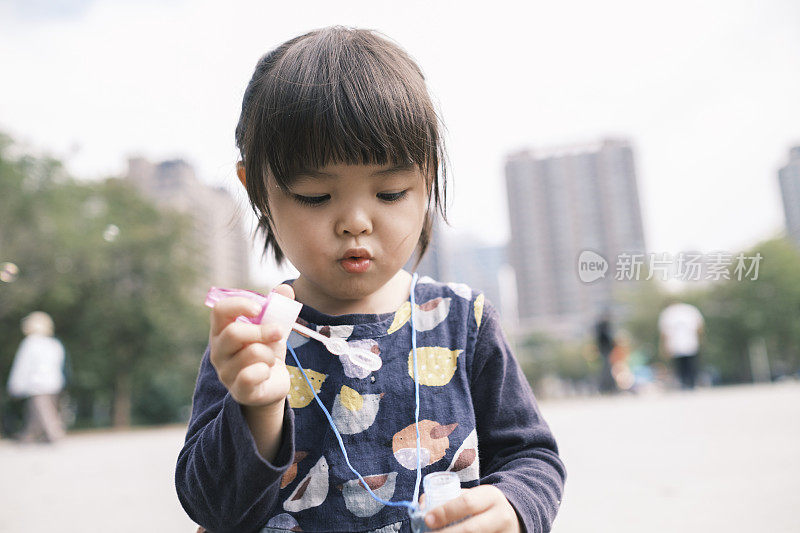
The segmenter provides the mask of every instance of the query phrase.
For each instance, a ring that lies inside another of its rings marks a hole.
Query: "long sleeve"
[[[175,475],[176,488],[180,502],[189,516],[197,523],[213,533],[258,531],[264,525],[277,502],[281,478],[293,461],[294,451],[294,417],[292,409],[286,405],[281,444],[274,462],[270,463],[260,456],[239,404],[232,398],[218,378],[209,358],[208,348],[203,357],[193,398],[192,413],[184,446],[179,455]]]
[[[559,507],[566,474],[564,465],[559,457],[556,442],[548,426],[542,417],[531,389],[502,332],[496,310],[487,304],[484,310],[476,341],[473,363],[472,387],[478,433],[479,453],[481,468],[480,484],[492,484],[501,490],[514,508],[528,533],[549,532]]]

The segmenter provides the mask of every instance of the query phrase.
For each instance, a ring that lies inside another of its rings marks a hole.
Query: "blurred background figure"
[[[630,361],[632,349],[632,344],[630,336],[627,331],[619,330],[614,338],[614,346],[609,356],[611,368],[611,373],[617,390],[635,392],[636,378]]]
[[[65,431],[58,407],[59,403],[59,395],[65,384],[64,371],[65,351],[60,341],[53,336],[54,326],[52,319],[47,313],[36,311],[26,316],[22,321],[21,326],[25,337],[17,350],[9,376],[8,391],[12,397],[26,398],[25,423],[22,431],[18,437],[21,442],[32,442],[36,441],[55,442],[64,436]]]
[[[658,324],[660,335],[659,351],[663,357],[671,357],[674,363],[676,373],[682,389],[693,389],[695,385],[700,339],[703,333],[704,320],[699,310],[691,304],[674,301],[659,314]]]
[[[595,336],[597,347],[601,357],[602,367],[600,372],[599,389],[601,393],[610,393],[617,392],[617,385],[612,373],[612,366],[611,355],[616,344],[613,337],[610,313],[606,308],[600,316],[595,326]]]

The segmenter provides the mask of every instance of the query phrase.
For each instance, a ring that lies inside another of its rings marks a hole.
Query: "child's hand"
[[[210,344],[210,360],[217,372],[219,378],[231,395],[240,405],[254,407],[266,407],[284,400],[290,388],[290,377],[284,363],[286,351],[285,341],[281,340],[287,333],[275,324],[254,325],[236,321],[237,317],[243,315],[252,317],[260,313],[260,307],[252,301],[242,297],[231,297],[219,301],[211,311]],[[287,285],[280,285],[275,291],[293,299],[294,291]]]
[[[520,532],[520,525],[515,511],[500,489],[490,485],[482,485],[469,489],[464,489],[459,497],[426,513],[425,521],[428,528],[444,533],[458,533],[479,532],[483,533],[498,532]],[[444,526],[460,520],[464,520],[449,527]]]

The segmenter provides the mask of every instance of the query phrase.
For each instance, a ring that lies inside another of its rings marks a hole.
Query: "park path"
[[[649,395],[562,400],[542,403],[541,408],[556,435],[568,470],[568,483],[553,533],[648,533],[736,532],[800,533],[800,382],[770,385],[729,387]],[[174,464],[185,434],[182,426],[121,432],[92,432],[72,434],[55,446],[37,445],[24,446],[0,440],[0,533],[112,533],[193,533],[196,529],[179,505],[173,486]]]

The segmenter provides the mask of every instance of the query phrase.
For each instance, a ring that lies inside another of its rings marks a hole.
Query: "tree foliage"
[[[643,363],[660,366],[667,362],[659,359],[659,338],[658,319],[662,310],[673,301],[685,302],[696,306],[704,316],[705,330],[700,347],[700,365],[721,383],[740,383],[753,381],[750,355],[751,347],[757,342],[766,347],[772,378],[797,374],[800,370],[800,296],[800,249],[786,238],[778,237],[765,241],[742,253],[749,265],[760,254],[757,277],[755,271],[741,276],[735,271],[737,252],[733,254],[734,260],[722,280],[695,285],[689,281],[681,293],[671,293],[657,280],[637,280],[634,287],[626,289],[617,303],[627,316],[614,328],[626,330],[632,341],[632,347]],[[517,350],[523,367],[535,387],[542,378],[549,375],[573,382],[590,379],[599,372],[600,366],[593,345],[594,341],[588,331],[585,339],[572,341],[555,340],[540,333],[523,338]]]
[[[648,355],[651,361],[656,360],[659,334],[657,324],[659,312],[673,299],[696,305],[703,315],[705,320],[705,331],[700,350],[701,365],[714,371],[715,375],[724,383],[738,383],[752,380],[749,352],[751,344],[761,339],[765,340],[773,377],[795,373],[800,369],[800,323],[796,318],[800,309],[800,252],[795,245],[783,238],[775,238],[760,243],[749,250],[741,252],[747,259],[761,255],[757,278],[754,272],[740,278],[734,270],[735,262],[727,272],[727,278],[695,288],[690,286],[680,294],[669,294],[656,284],[642,285],[631,303],[633,312],[626,325],[640,349]]]
[[[797,319],[800,308],[800,252],[795,245],[783,238],[776,238],[761,243],[744,253],[746,257],[754,257],[758,252],[762,256],[757,279],[737,279],[731,271],[731,279],[715,285],[698,299],[698,306],[705,316],[707,334],[704,344],[703,357],[718,370],[723,380],[729,382],[748,381],[752,379],[748,353],[751,343],[761,339],[765,341],[773,375],[792,374],[800,370],[800,323]]]
[[[18,328],[22,317],[34,310],[48,311],[56,323],[56,334],[67,348],[71,370],[68,391],[77,404],[79,424],[98,422],[98,413],[111,408],[114,424],[178,421],[192,391],[198,356],[206,340],[206,316],[199,304],[190,227],[187,217],[155,208],[124,181],[116,179],[87,183],[70,179],[57,159],[21,154],[6,136],[0,140],[0,262],[12,262],[20,269],[15,281],[0,283],[0,376],[5,379],[22,335]]]

